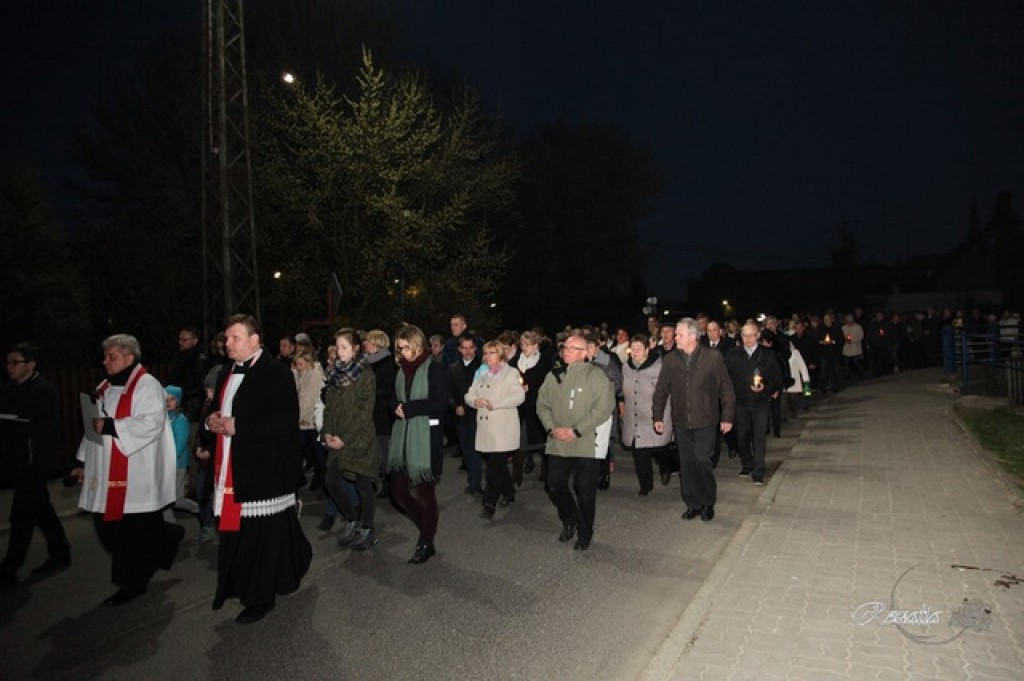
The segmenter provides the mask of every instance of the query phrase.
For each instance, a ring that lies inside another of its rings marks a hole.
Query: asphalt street
[[[587,553],[556,541],[561,524],[534,473],[521,487],[517,501],[490,522],[478,518],[479,506],[463,492],[465,474],[457,472],[458,459],[448,458],[438,496],[442,506],[436,556],[424,565],[407,565],[416,537],[412,524],[387,505],[378,511],[379,544],[365,554],[337,549],[335,535],[315,529],[325,505],[318,495],[304,491],[303,525],[314,547],[313,564],[298,593],[278,599],[277,608],[261,623],[245,626],[233,622],[241,607],[232,600],[220,611],[210,610],[215,581],[216,545],[189,545],[198,528],[192,516],[179,517],[189,532],[171,571],[157,573],[146,595],[118,608],[100,605],[116,589],[109,582],[109,560],[99,545],[89,518],[72,515],[65,522],[73,548],[72,569],[0,595],[0,678],[159,679],[181,678],[470,679],[625,679],[638,677],[670,633],[763,490],[738,477],[738,460],[723,459],[719,472],[719,502],[713,522],[683,521],[677,481],[640,498],[631,460],[620,455],[610,491],[600,492],[594,543]],[[779,439],[770,438],[769,459],[782,459],[803,427],[798,421]],[[56,506],[72,514],[76,492],[53,485]],[[23,576],[45,559],[45,545],[37,532]]]

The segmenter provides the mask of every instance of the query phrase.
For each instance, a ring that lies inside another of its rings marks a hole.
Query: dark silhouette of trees
[[[619,128],[606,125],[577,125],[561,122],[536,128],[518,146],[524,171],[519,188],[521,224],[502,230],[502,239],[510,254],[509,283],[501,299],[507,322],[517,325],[541,324],[549,328],[571,322],[631,318],[642,305],[642,292],[635,282],[644,272],[637,231],[639,221],[648,214],[652,201],[662,194],[664,181],[649,152],[634,145]]]
[[[89,329],[87,285],[72,259],[67,236],[50,217],[44,185],[34,172],[11,172],[0,181],[0,260],[5,264],[0,270],[0,295],[4,302],[4,320],[0,339],[5,349],[15,342],[33,341],[43,354],[43,365],[53,366],[77,363],[94,354],[96,349],[88,346]]]

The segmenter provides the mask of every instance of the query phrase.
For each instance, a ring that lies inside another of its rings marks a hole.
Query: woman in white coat
[[[790,375],[795,379],[792,385],[786,388],[787,421],[796,418],[799,411],[807,411],[809,402],[804,394],[804,386],[809,385],[810,379],[808,368],[803,357],[797,348],[792,346],[789,361]]]
[[[515,497],[514,487],[507,463],[508,457],[518,450],[520,445],[520,425],[517,407],[525,401],[525,395],[519,371],[507,363],[504,348],[499,341],[489,341],[483,345],[483,360],[465,397],[465,403],[477,410],[476,449],[484,456],[486,463],[486,489],[484,495],[484,508],[480,516],[489,520],[493,518],[499,497],[503,497],[503,505],[508,505]]]

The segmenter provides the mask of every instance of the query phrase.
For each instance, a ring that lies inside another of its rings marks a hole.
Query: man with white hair
[[[766,432],[771,398],[778,396],[784,385],[780,366],[772,349],[766,348],[759,343],[760,330],[756,323],[749,322],[741,328],[741,346],[730,350],[725,361],[736,394],[736,426],[741,464],[740,477],[751,476],[755,485],[763,485],[765,481]]]
[[[690,520],[699,516],[705,522],[713,519],[717,493],[717,487],[712,460],[718,433],[728,433],[732,428],[735,397],[722,354],[701,344],[697,320],[685,317],[675,326],[675,350],[662,355],[663,364],[654,393],[652,412],[654,430],[659,434],[665,431],[664,413],[670,396],[672,404],[672,424],[675,431],[680,460],[680,476],[681,495],[686,506],[682,519]]]
[[[175,501],[176,449],[166,414],[165,388],[141,364],[141,349],[135,336],[117,333],[103,341],[103,365],[108,377],[96,387],[92,395],[98,414],[87,426],[94,432],[82,438],[76,457],[82,464],[71,472],[83,485],[79,502],[80,508],[93,514],[94,525],[100,540],[112,558],[112,580],[120,589],[103,603],[107,606],[120,606],[145,593],[149,581],[157,569],[169,569],[185,531],[178,525],[164,523],[162,509]]]

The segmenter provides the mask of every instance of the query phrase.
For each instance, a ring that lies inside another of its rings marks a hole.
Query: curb
[[[752,509],[717,560],[709,575],[684,611],[679,621],[665,639],[657,648],[640,678],[647,680],[674,678],[674,670],[699,636],[699,631],[718,594],[722,590],[735,566],[739,564],[746,547],[774,500],[786,478],[784,459],[770,479]]]

